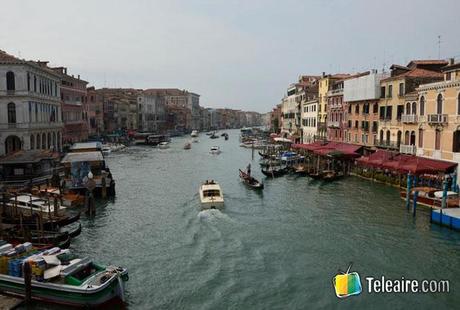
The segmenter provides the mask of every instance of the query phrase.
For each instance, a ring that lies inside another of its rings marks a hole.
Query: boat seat
[[[62,269],[60,274],[64,277],[74,274],[87,267],[92,261],[89,257],[84,257],[86,258],[72,260],[71,263],[63,268]]]

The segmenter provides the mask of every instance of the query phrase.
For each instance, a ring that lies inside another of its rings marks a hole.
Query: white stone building
[[[301,107],[302,136],[302,143],[311,143],[315,141],[315,137],[318,131],[317,127],[318,117],[318,108],[319,104],[318,97],[310,100],[302,102]]]
[[[46,62],[36,62],[19,59],[0,50],[0,156],[19,150],[50,149],[60,150],[62,145],[62,131],[63,125],[60,98],[60,79],[58,74],[46,66]]]
[[[138,126],[140,131],[149,132],[158,132],[164,129],[164,126],[166,122],[166,111],[164,101],[156,92],[151,92],[147,90],[141,93],[138,97]]]

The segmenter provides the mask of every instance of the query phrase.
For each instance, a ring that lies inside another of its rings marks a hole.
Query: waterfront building
[[[419,128],[416,132],[417,143],[416,150],[417,155],[456,162],[460,164],[460,63],[455,63],[451,59],[449,64],[442,69],[443,77],[442,81],[420,85],[417,89],[418,93],[418,108],[417,115]]]
[[[0,156],[20,150],[52,149],[61,150],[62,142],[62,131],[63,125],[61,116],[60,85],[61,80],[59,75],[48,67],[46,62],[39,62],[23,60],[0,50]]]
[[[400,151],[400,145],[402,144],[403,132],[402,119],[405,109],[406,99],[405,95],[412,92],[421,84],[442,80],[441,67],[445,66],[448,62],[441,60],[415,60],[410,62],[407,66],[393,65],[390,67],[391,71],[390,77],[381,80],[381,98],[379,102],[379,130],[377,142],[375,144],[377,147],[396,150]]]
[[[302,143],[313,143],[317,134],[317,128],[318,112],[319,102],[318,97],[308,100],[302,101],[301,106],[302,133]]]
[[[283,98],[281,104],[281,133],[283,137],[291,139],[294,142],[298,142],[303,141],[303,127],[301,118],[302,110],[302,104],[317,97],[318,89],[318,81],[319,77],[315,76],[304,75],[299,77],[298,82],[292,84],[288,87],[286,95]]]
[[[63,132],[63,143],[72,144],[76,142],[86,141],[88,138],[88,126],[87,91],[86,89],[88,82],[81,79],[79,75],[77,77],[67,74],[67,68],[63,67],[55,67],[50,69],[52,69],[59,75],[61,80],[60,89],[62,113],[62,117],[64,125]]]
[[[405,154],[416,155],[416,138],[419,127],[419,118],[417,115],[418,96],[418,92],[414,90],[414,91],[405,94],[404,98],[404,102],[405,102],[403,115],[401,116],[402,130],[403,135],[401,143],[399,147],[399,152]],[[423,116],[420,118],[423,122]]]
[[[134,131],[138,130],[138,122],[137,99],[139,94],[143,90],[128,88],[104,88],[100,89],[96,89],[97,96],[95,96],[96,106],[100,106],[102,101],[103,113],[103,124],[104,132],[107,133],[119,132],[125,130],[129,131],[133,130]]]
[[[338,80],[343,79],[349,76],[348,74],[340,74],[326,75],[324,71],[319,79],[318,96],[319,104],[318,108],[317,131],[317,138],[322,139],[327,139],[327,113],[328,93],[331,88],[334,81]]]
[[[346,107],[344,110],[344,138],[346,142],[370,147],[374,145],[377,139],[379,116],[378,118],[380,91],[380,81],[389,75],[385,73],[378,73],[377,70],[372,70],[350,78],[344,81],[343,101]]]
[[[344,86],[344,79],[340,79],[338,80],[334,80],[330,85],[330,89],[327,93],[327,103],[326,107],[327,113],[327,137],[329,141],[334,141],[339,142],[344,141],[344,125],[345,115],[344,115],[347,110],[345,103],[343,100]]]
[[[164,101],[158,94],[156,91],[146,90],[139,93],[137,100],[138,102],[138,127],[140,131],[149,132],[160,132],[166,129],[166,111]]]
[[[274,132],[274,133],[278,133],[280,132],[281,122],[282,113],[281,110],[281,104],[278,104],[272,109],[270,123],[270,130]]]
[[[88,117],[88,133],[91,137],[91,135],[99,135],[104,132],[103,106],[103,102],[100,94],[96,91],[95,87],[88,87],[87,90],[87,95]]]

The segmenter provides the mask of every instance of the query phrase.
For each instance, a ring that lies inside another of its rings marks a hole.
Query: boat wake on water
[[[197,216],[201,220],[202,220],[223,219],[227,221],[232,221],[233,223],[233,220],[226,214],[217,209],[206,209],[208,210],[203,210],[199,212]]]

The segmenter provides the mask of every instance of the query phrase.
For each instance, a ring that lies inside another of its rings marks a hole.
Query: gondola
[[[302,165],[297,165],[299,166],[293,167],[294,171],[295,174],[299,176],[306,176],[307,174],[307,169],[306,167]]]
[[[261,169],[261,172],[265,175],[269,177],[278,177],[282,176],[287,173],[287,168],[280,168],[276,169],[272,168],[272,169],[265,170],[267,169]]]
[[[269,154],[265,154],[259,151],[258,152],[258,153],[261,157],[263,159],[267,159],[271,157],[271,155]]]
[[[252,177],[240,169],[239,170],[239,174],[242,181],[248,186],[255,189],[263,189],[264,187],[263,183],[259,182],[258,180],[253,177]]]

